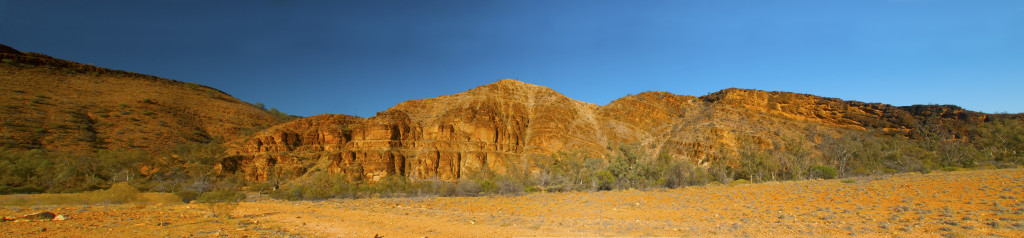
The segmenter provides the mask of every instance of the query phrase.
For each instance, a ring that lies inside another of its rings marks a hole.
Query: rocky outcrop
[[[224,171],[241,173],[253,180],[300,176],[312,170],[346,174],[352,179],[377,180],[390,175],[400,175],[415,179],[437,178],[444,180],[455,180],[486,170],[502,173],[534,171],[528,160],[534,156],[545,156],[562,151],[578,152],[584,156],[601,158],[619,143],[637,143],[649,155],[661,155],[705,166],[721,157],[734,156],[740,144],[765,147],[794,146],[777,143],[793,139],[808,147],[824,137],[865,128],[876,128],[898,135],[911,136],[930,120],[940,119],[944,129],[984,121],[986,115],[942,106],[895,107],[890,105],[841,100],[804,94],[738,89],[727,89],[701,97],[677,95],[665,92],[646,92],[621,98],[603,106],[576,101],[547,88],[512,80],[502,80],[457,94],[403,102],[370,118],[326,114],[297,120],[256,133],[233,151],[221,166]]]
[[[294,176],[312,168],[351,175],[356,179],[376,180],[389,175],[401,175],[419,179],[434,178],[453,180],[486,170],[504,173],[525,154],[546,154],[563,150],[603,150],[605,142],[595,116],[598,106],[570,99],[548,88],[510,80],[503,80],[458,94],[404,102],[371,118],[360,118],[344,115],[322,115],[301,119],[259,132],[234,151],[232,156],[225,159],[221,169],[230,172],[243,172],[249,179],[264,180],[279,176]]]

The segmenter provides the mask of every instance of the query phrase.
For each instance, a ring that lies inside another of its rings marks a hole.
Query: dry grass
[[[168,204],[181,203],[181,199],[173,194],[167,193],[141,193],[127,184],[116,184],[110,189],[76,193],[50,194],[29,194],[7,195],[0,195],[0,206],[31,206],[54,205],[79,205],[102,204],[125,204],[130,203],[142,205],[151,204]]]
[[[663,236],[844,237],[848,236],[893,237],[945,236],[952,237],[1024,237],[1024,203],[1019,198],[1024,197],[1024,169],[1005,169],[904,174],[856,179],[852,184],[837,180],[818,180],[741,184],[733,186],[717,185],[646,191],[632,190],[593,192],[535,193],[522,196],[342,199],[313,202],[290,202],[265,199],[240,203],[229,218],[216,217],[203,207],[195,205],[151,206],[145,208],[117,205],[60,208],[54,213],[70,215],[73,219],[61,222],[4,222],[0,236],[44,236],[39,231],[43,227],[71,237],[92,234],[97,226],[119,236],[209,236],[227,234],[234,236],[285,236],[370,237],[377,234],[387,237],[496,237],[523,236]],[[0,215],[12,216],[39,211],[0,206]]]
[[[647,191],[632,190],[592,192],[538,193],[515,197],[459,197],[332,200],[320,202],[271,202],[243,203],[238,213],[246,215],[270,214],[259,216],[265,221],[284,227],[300,227],[311,235],[355,237],[375,235],[396,236],[410,235],[434,237],[542,236],[768,236],[776,237],[897,236],[945,235],[1021,237],[1024,233],[1024,203],[1016,199],[1024,194],[1024,169],[990,170],[900,174],[892,176],[856,179],[851,183],[838,180],[819,180],[741,184],[733,186],[716,185]]]

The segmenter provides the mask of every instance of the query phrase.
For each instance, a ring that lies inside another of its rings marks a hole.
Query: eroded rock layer
[[[573,100],[548,88],[512,80],[502,80],[461,93],[433,98],[407,101],[369,118],[327,114],[296,120],[257,133],[231,152],[232,156],[225,159],[224,168],[229,172],[241,172],[251,180],[265,180],[275,177],[295,177],[311,171],[325,171],[345,174],[353,179],[378,180],[389,175],[400,175],[415,179],[454,180],[487,170],[499,173],[521,172],[534,170],[527,161],[530,156],[543,156],[562,151],[577,152],[585,156],[601,158],[619,143],[637,143],[650,155],[663,155],[705,166],[724,154],[735,153],[740,141],[747,141],[762,147],[772,146],[772,141],[782,141],[793,138],[804,143],[816,143],[821,137],[869,127],[881,129],[890,133],[910,137],[928,120],[940,120],[953,135],[959,127],[981,123],[990,115],[967,111],[954,106],[922,106],[900,107],[827,98],[804,94],[738,89],[727,89],[701,97],[685,96],[662,92],[646,92],[621,98],[603,106]]]

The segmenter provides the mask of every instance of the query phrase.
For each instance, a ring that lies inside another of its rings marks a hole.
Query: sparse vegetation
[[[728,185],[799,179],[831,179],[855,176],[866,176],[904,172],[923,172],[939,169],[954,171],[963,168],[976,168],[985,163],[990,167],[1003,168],[1022,165],[1020,158],[1009,151],[1018,151],[1023,141],[1019,133],[1024,134],[1017,122],[1006,121],[996,125],[1009,126],[984,126],[980,133],[1000,133],[994,138],[1015,138],[1011,140],[978,140],[970,144],[948,140],[942,136],[933,136],[918,140],[882,135],[876,131],[849,132],[838,137],[824,137],[824,142],[817,145],[808,143],[805,139],[789,137],[765,146],[757,146],[756,139],[743,140],[734,154],[722,149],[708,166],[696,166],[691,163],[674,159],[663,153],[651,158],[638,144],[621,144],[611,153],[602,158],[589,158],[580,152],[561,152],[546,156],[531,156],[525,161],[539,169],[540,173],[526,173],[517,169],[501,175],[486,171],[452,182],[433,180],[413,180],[400,176],[391,176],[381,182],[357,181],[343,173],[334,175],[323,171],[285,184],[286,188],[272,193],[272,197],[291,200],[311,199],[410,196],[477,196],[485,194],[505,194],[512,195],[537,192],[584,191],[627,189],[673,188],[712,183]],[[851,179],[843,179],[842,183],[856,183]],[[988,155],[975,151],[988,150]],[[1011,148],[1006,150],[994,148]]]
[[[230,218],[231,212],[235,210],[241,200],[245,198],[245,195],[233,189],[219,189],[200,194],[198,198],[195,201],[206,205],[211,211],[215,217],[224,218]]]
[[[138,203],[142,204],[151,203],[167,203],[174,200],[170,194],[152,193],[141,193],[131,185],[124,182],[115,184],[107,189],[75,193],[44,194],[26,195],[10,195],[0,196],[0,206],[28,206],[51,205],[77,205],[100,204],[117,204]]]

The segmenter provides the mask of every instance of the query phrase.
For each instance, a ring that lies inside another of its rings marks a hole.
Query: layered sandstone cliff
[[[403,102],[373,117],[361,118],[344,115],[319,115],[279,125],[257,133],[232,151],[223,164],[224,171],[243,173],[248,179],[265,180],[277,177],[295,177],[311,171],[326,171],[345,174],[354,179],[377,180],[389,175],[400,175],[415,179],[455,180],[486,170],[502,173],[522,173],[534,170],[528,160],[534,156],[544,156],[561,151],[579,152],[585,156],[601,158],[619,143],[636,143],[649,155],[661,155],[705,166],[719,158],[735,154],[741,142],[763,147],[793,146],[778,141],[799,141],[801,146],[810,146],[825,137],[865,128],[878,128],[896,135],[911,136],[929,120],[939,120],[951,125],[967,125],[984,121],[986,115],[946,106],[926,106],[900,107],[827,98],[804,94],[738,89],[728,89],[701,97],[685,96],[662,92],[646,92],[621,98],[603,106],[573,100],[548,88],[512,80],[502,80],[457,94]]]

